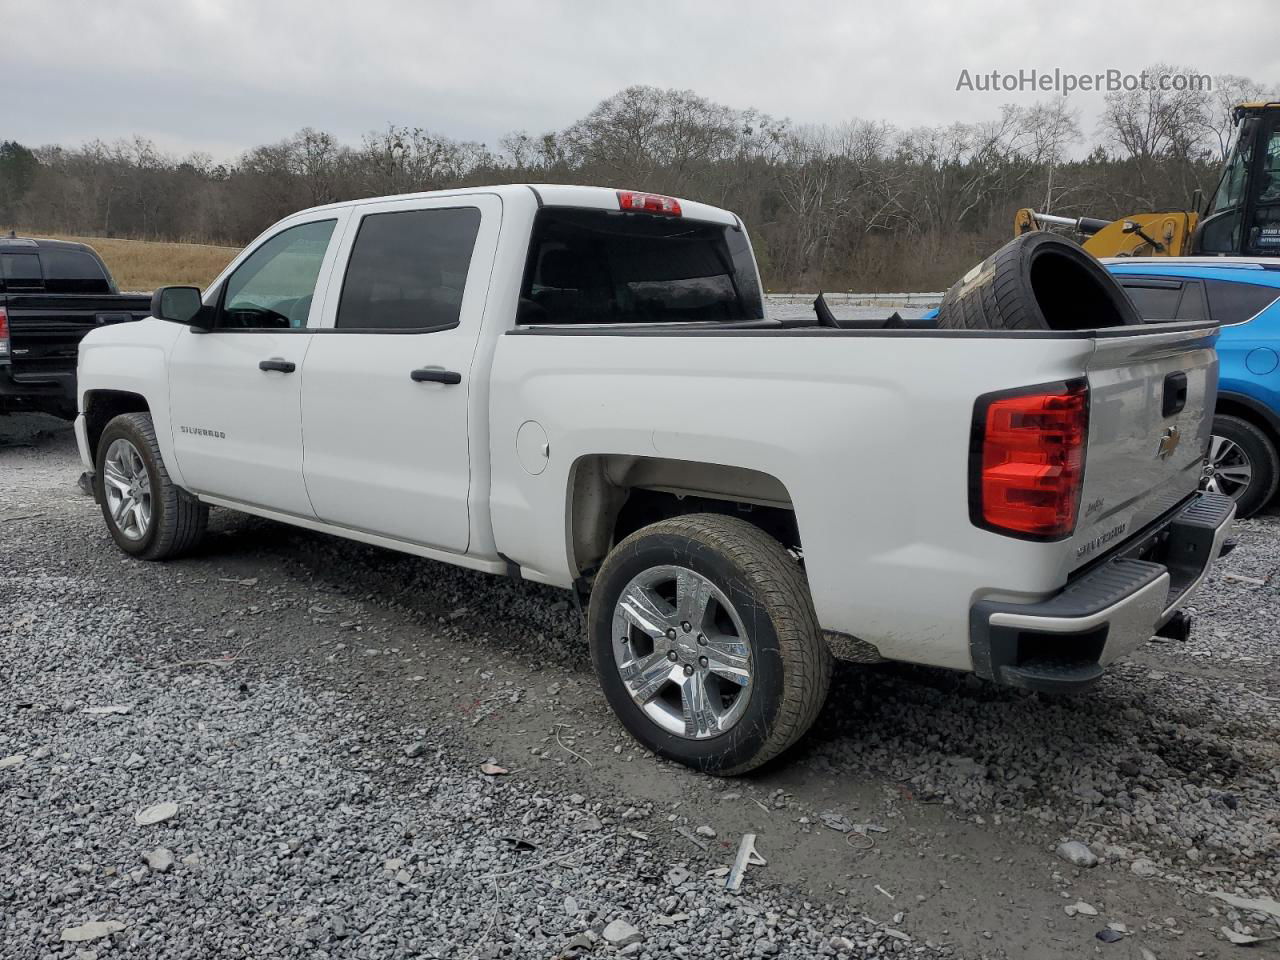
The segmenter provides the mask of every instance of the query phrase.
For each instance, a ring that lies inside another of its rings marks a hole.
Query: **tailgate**
[[[1191,324],[1152,332],[1150,327],[1100,331],[1086,370],[1090,393],[1089,427],[1079,519],[1072,542],[1071,569],[1082,566],[1139,531],[1198,489],[1217,395],[1218,360],[1213,346],[1219,329],[1215,324]]]
[[[97,327],[140,319],[149,314],[150,297],[126,295],[9,295],[6,302],[10,330],[12,375],[15,380],[33,382],[49,376],[63,375],[75,371],[79,339]]]

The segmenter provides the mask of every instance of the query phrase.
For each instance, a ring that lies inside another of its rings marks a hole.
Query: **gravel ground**
[[[867,319],[886,318],[896,311],[905,319],[917,319],[924,315],[930,305],[911,306],[850,304],[835,295],[828,298],[828,303],[834,315],[841,319]],[[811,318],[814,314],[813,301],[817,296],[811,295],[766,296],[767,310],[769,316],[781,319]]]
[[[1233,906],[1211,894],[1264,898],[1280,895],[1280,776],[1277,594],[1280,524],[1274,515],[1241,524],[1241,545],[1195,599],[1200,628],[1188,644],[1151,643],[1086,696],[1063,701],[999,689],[939,670],[840,667],[829,705],[806,743],[763,773],[731,782],[701,777],[648,756],[621,733],[594,687],[578,619],[561,594],[217,511],[208,541],[194,557],[163,566],[126,560],[107,539],[95,506],[75,489],[78,463],[68,428],[48,419],[0,418],[0,638],[7,658],[0,711],[0,811],[12,828],[0,837],[0,957],[454,957],[872,957],[1227,957],[1244,950],[1225,938],[1280,935],[1280,918]],[[750,868],[741,894],[725,894],[720,876],[744,831],[756,832],[769,865]],[[1068,864],[1054,849],[1071,839],[1088,845],[1093,867]],[[124,925],[85,942],[65,938],[91,920]],[[177,803],[173,817],[140,826],[138,812]],[[1278,955],[1271,940],[1253,954]]]

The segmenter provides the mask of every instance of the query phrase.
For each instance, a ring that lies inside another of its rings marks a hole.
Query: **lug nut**
[[[668,660],[674,662],[677,660],[678,656],[676,650],[670,650],[667,655]]]
[[[697,636],[697,641],[699,645],[706,645],[707,639],[704,634],[699,633]]]
[[[690,665],[686,664],[684,668],[684,672],[686,676],[692,675],[695,669]]]
[[[691,624],[686,621],[681,623],[682,630],[686,633],[691,632],[692,628]]]
[[[706,668],[709,662],[707,657],[703,656],[699,658],[699,662],[700,666]]]
[[[670,640],[675,640],[677,635],[674,628],[670,628],[665,632],[666,637]]]

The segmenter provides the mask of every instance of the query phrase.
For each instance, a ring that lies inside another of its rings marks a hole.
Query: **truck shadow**
[[[55,449],[69,445],[74,449],[75,443],[74,432],[71,423],[45,414],[12,413],[0,415],[0,452],[16,448]]]

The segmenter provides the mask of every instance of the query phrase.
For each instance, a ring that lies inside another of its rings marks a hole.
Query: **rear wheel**
[[[607,700],[631,734],[653,752],[700,770],[725,775],[740,774],[761,765],[793,744],[811,726],[826,697],[832,660],[818,624],[801,566],[776,540],[741,519],[712,514],[696,514],[655,523],[627,537],[609,554],[594,583],[589,610],[589,632],[593,661]]]
[[[100,492],[103,516],[114,541],[125,553],[147,560],[162,560],[177,556],[195,546],[202,537],[207,524],[208,508],[172,482],[162,460],[150,416],[145,413],[128,413],[113,418],[103,431],[97,450],[96,485]]]
[[[1236,500],[1238,517],[1246,517],[1255,513],[1270,501],[1280,482],[1280,458],[1269,437],[1252,423],[1234,416],[1219,415],[1214,418],[1208,458],[1201,488]]]

